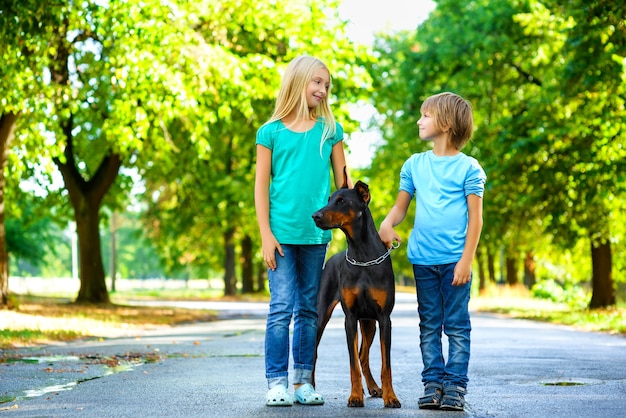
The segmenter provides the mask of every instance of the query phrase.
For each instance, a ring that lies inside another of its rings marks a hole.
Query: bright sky
[[[369,45],[373,43],[375,33],[382,32],[390,32],[408,29],[414,29],[427,18],[430,11],[434,9],[435,3],[431,0],[343,0],[339,10],[340,16],[350,22],[348,26],[348,34],[353,41]],[[369,165],[372,155],[376,146],[381,140],[381,135],[377,130],[359,133],[353,133],[347,142],[349,150],[347,158],[349,167],[363,167]],[[359,120],[367,120],[374,112],[374,107],[368,106],[364,108],[356,109],[352,116]]]
[[[434,9],[435,3],[431,0],[343,0],[339,9],[340,17],[350,21],[348,28],[348,35],[355,41],[367,44],[372,44],[375,32],[386,31],[395,31],[405,29],[415,29],[421,22],[427,18],[430,11]]]

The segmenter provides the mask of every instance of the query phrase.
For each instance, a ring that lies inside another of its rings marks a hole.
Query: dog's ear
[[[361,199],[367,204],[369,204],[370,200],[370,194],[368,185],[359,180],[355,185],[354,188],[357,192]]]
[[[343,172],[344,176],[344,180],[343,184],[341,188],[343,189],[347,189],[348,187],[348,181],[347,168],[344,164]]]

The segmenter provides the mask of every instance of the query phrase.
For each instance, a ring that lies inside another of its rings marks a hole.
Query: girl
[[[258,130],[256,139],[257,151],[255,190],[255,204],[262,242],[262,256],[268,268],[270,306],[266,328],[265,351],[266,376],[269,389],[266,400],[267,406],[290,406],[294,401],[307,405],[317,405],[325,403],[323,397],[317,393],[311,383],[317,327],[316,300],[328,242],[332,237],[331,232],[318,229],[312,220],[312,214],[327,203],[330,192],[330,169],[332,165],[336,188],[342,187],[345,162],[343,146],[343,128],[335,120],[328,102],[331,85],[331,76],[325,64],[317,58],[301,55],[289,64],[284,74],[272,117]],[[288,392],[289,331],[292,315],[294,320],[292,356],[294,361],[294,398]]]

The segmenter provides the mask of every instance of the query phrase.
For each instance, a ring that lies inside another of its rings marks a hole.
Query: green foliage
[[[157,275],[161,268],[170,277],[205,277],[223,268],[225,248],[224,235],[234,230],[234,246],[247,235],[258,241],[252,194],[256,130],[271,114],[283,67],[296,55],[307,53],[325,59],[333,74],[335,113],[349,133],[356,126],[346,118],[348,103],[363,99],[370,82],[369,75],[360,65],[370,59],[364,47],[354,45],[345,37],[345,23],[338,18],[336,0],[312,4],[309,0],[271,2],[243,0],[180,2],[141,2],[50,2],[44,7],[31,1],[0,7],[2,51],[7,79],[21,82],[0,84],[13,109],[20,112],[15,142],[8,157],[14,187],[27,177],[60,213],[69,213],[71,201],[76,216],[83,215],[90,197],[94,197],[105,226],[109,212],[124,212],[130,191],[140,189],[138,201],[147,207],[143,227],[131,226],[144,233],[138,237],[124,227],[119,230],[118,269],[120,275],[138,277]],[[120,156],[122,167],[110,189],[98,189],[108,159]],[[59,187],[59,176],[53,160],[63,172],[64,187]],[[101,249],[106,261],[109,250],[106,245]],[[157,253],[163,267],[155,264]]]
[[[334,0],[313,4],[308,1],[255,2],[240,0],[230,0],[221,2],[209,2],[207,7],[197,7],[190,16],[202,51],[210,54],[198,63],[198,76],[194,79],[198,115],[211,115],[200,124],[188,124],[182,119],[173,121],[168,127],[174,147],[174,155],[163,154],[141,173],[146,180],[148,209],[145,221],[149,227],[149,236],[154,242],[169,274],[189,264],[213,270],[224,269],[226,246],[233,245],[250,236],[254,244],[259,243],[253,197],[254,169],[256,152],[255,139],[256,131],[271,115],[284,67],[294,57],[301,54],[316,55],[328,64],[333,75],[334,108],[336,115],[348,132],[355,127],[345,117],[348,103],[362,98],[368,86],[369,76],[358,64],[368,59],[364,49],[351,44],[345,34],[344,23],[338,19]],[[232,245],[224,241],[231,233],[235,237]]]
[[[590,296],[584,289],[578,286],[563,286],[553,279],[548,279],[536,284],[536,285],[531,288],[531,293],[533,297],[547,299],[557,303],[563,303],[575,309],[582,309],[588,305]]]
[[[7,250],[10,257],[15,263],[8,272],[12,275],[41,275],[43,270],[57,271],[56,276],[60,274],[71,273],[71,267],[69,253],[69,245],[64,244],[65,238],[61,229],[67,219],[63,216],[58,216],[55,210],[49,207],[56,201],[49,198],[44,198],[17,188],[8,187],[5,198],[9,202],[5,207],[5,229]],[[11,186],[16,179],[6,182]],[[65,262],[66,266],[61,265]]]
[[[108,156],[119,155],[123,168],[102,200],[101,215],[125,211],[131,190],[136,193],[142,220],[127,212],[127,225],[119,229],[118,270],[122,276],[151,276],[163,269],[165,275],[176,277],[208,277],[224,270],[225,247],[249,238],[258,243],[253,194],[256,130],[271,114],[283,67],[295,56],[306,52],[326,60],[333,75],[333,109],[348,134],[359,128],[348,118],[350,105],[370,101],[380,113],[371,122],[385,137],[370,167],[351,174],[369,184],[373,199],[369,206],[378,226],[396,198],[400,166],[411,154],[429,148],[418,139],[417,121],[422,100],[431,94],[450,89],[468,98],[474,106],[476,132],[464,152],[478,158],[488,175],[481,246],[490,256],[518,259],[530,251],[537,257],[538,293],[551,293],[559,300],[583,300],[573,289],[592,278],[589,242],[611,242],[615,281],[626,281],[623,214],[626,181],[625,108],[626,11],[603,0],[559,2],[554,0],[461,1],[439,0],[436,8],[419,29],[380,36],[373,51],[351,43],[345,35],[345,23],[338,18],[335,0],[256,1],[242,0],[88,2],[28,1],[0,3],[0,112],[20,113],[7,161],[6,215],[13,254],[44,260],[51,275],[70,254],[66,243],[58,246],[59,256],[41,256],[46,239],[60,239],[50,221],[67,221],[71,210],[68,184],[62,185],[53,158],[62,163],[74,161],[76,184],[84,188],[97,174]],[[397,275],[412,276],[404,244],[392,253]],[[412,225],[412,206],[399,231],[406,244]],[[47,199],[36,204],[23,199],[30,191]],[[343,249],[344,236],[336,234],[331,251]],[[563,284],[560,295],[557,287],[541,283],[546,278]],[[30,227],[31,241],[18,241]],[[232,244],[223,241],[232,233]]]
[[[425,97],[446,90],[457,92],[471,101],[474,108],[476,130],[472,141],[463,151],[478,158],[487,173],[487,187],[484,200],[484,224],[481,246],[494,255],[502,248],[506,257],[516,259],[531,251],[544,260],[557,259],[556,253],[572,256],[581,241],[588,252],[589,244],[609,241],[613,245],[622,245],[624,197],[626,156],[623,125],[626,120],[624,101],[626,49],[625,11],[602,0],[566,2],[529,0],[481,1],[440,0],[428,19],[415,32],[378,38],[376,51],[380,59],[368,67],[376,86],[371,100],[384,118],[382,130],[387,142],[377,152],[368,176],[395,197],[397,175],[403,161],[412,153],[424,150],[424,145],[419,142],[415,122],[419,117],[419,106]],[[590,280],[590,266],[574,260],[574,265],[566,266],[577,276],[572,283]],[[614,262],[619,268],[618,280],[625,280],[621,252]],[[408,238],[412,222],[408,219],[399,228],[400,234]],[[611,287],[610,278],[602,285]],[[400,264],[403,271],[411,266]]]

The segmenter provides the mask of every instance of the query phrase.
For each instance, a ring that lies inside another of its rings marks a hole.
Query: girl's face
[[[430,111],[423,109],[421,117],[417,122],[419,129],[419,135],[421,139],[426,141],[431,140],[443,132],[437,127],[435,119]]]
[[[325,67],[320,67],[314,74],[308,85],[306,94],[307,104],[310,109],[318,106],[327,96],[330,85],[330,77],[329,72]]]

